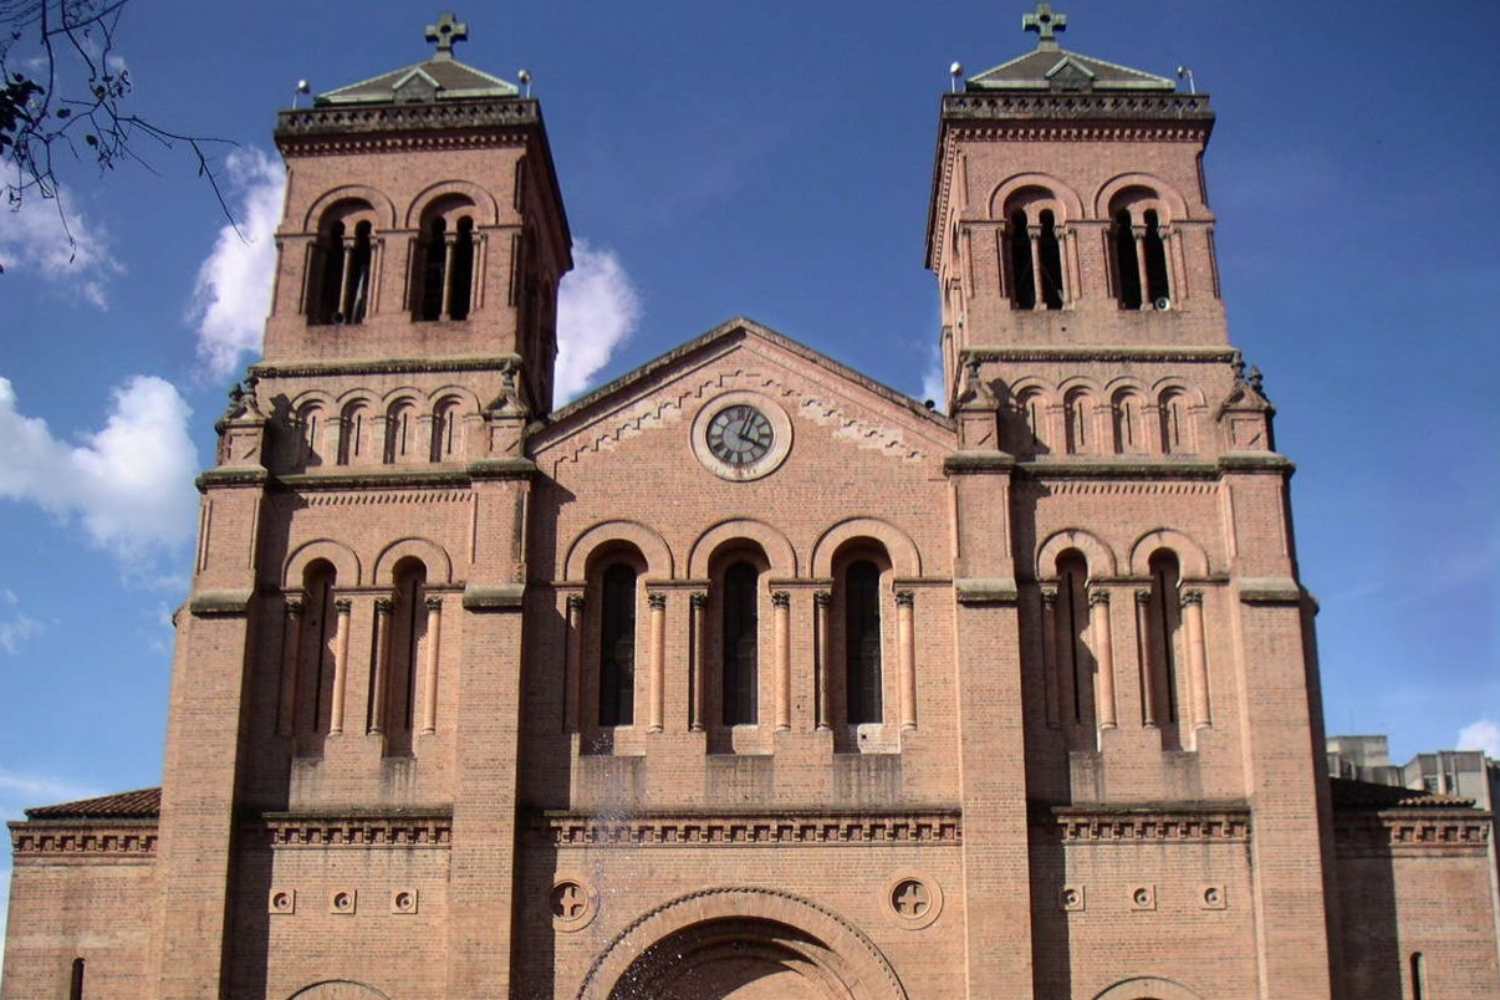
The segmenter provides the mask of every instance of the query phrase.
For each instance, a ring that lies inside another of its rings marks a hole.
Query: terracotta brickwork
[[[1060,16],[1040,5],[1038,50],[975,77],[942,103],[927,248],[943,301],[945,416],[748,319],[733,319],[566,407],[552,401],[557,283],[572,264],[567,222],[537,103],[451,57],[464,26],[446,17],[430,30],[437,56],[282,114],[276,135],[290,174],[264,358],[232,396],[203,492],[192,596],[179,612],[163,790],[34,811],[10,829],[16,858],[2,998],[66,997],[80,958],[86,997],[347,1000],[358,998],[989,1000],[996,997],[1155,1000],[1473,997],[1499,992],[1489,816],[1453,799],[1378,805],[1334,800],[1321,769],[1323,731],[1311,598],[1299,582],[1288,497],[1291,463],[1276,451],[1265,387],[1228,341],[1202,159],[1214,119],[1207,95],[1178,94],[1169,81],[1059,49]]]

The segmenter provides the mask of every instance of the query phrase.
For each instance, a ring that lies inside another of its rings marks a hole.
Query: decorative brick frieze
[[[404,491],[316,493],[299,497],[299,501],[310,507],[369,506],[392,505],[418,505],[422,506],[445,503],[462,503],[471,501],[471,493],[458,490],[446,491],[408,490]]]
[[[1334,830],[1336,850],[1341,857],[1383,857],[1395,855],[1467,852],[1481,854],[1487,851],[1493,828],[1490,814],[1472,809],[1442,810],[1424,808],[1368,811],[1335,811]]]
[[[14,858],[19,863],[34,859],[52,861],[75,859],[81,861],[110,860],[124,862],[150,862],[156,855],[158,836],[157,824],[154,820],[134,822],[122,820],[111,822],[74,821],[44,822],[30,821],[9,823]]]
[[[1160,809],[1116,809],[1075,806],[1051,807],[1033,807],[1031,821],[1035,832],[1053,841],[1065,844],[1192,843],[1244,843],[1250,840],[1251,816],[1248,807],[1190,809],[1169,807]]]
[[[1154,133],[1164,128],[1183,132],[1185,137],[1201,142],[1214,119],[1208,94],[1156,93],[1043,93],[983,93],[963,92],[943,95],[942,115],[945,121],[1054,119],[1076,121],[1113,121],[1130,122],[1161,121],[1171,124],[1153,128],[1151,138],[1162,139]],[[1095,131],[1108,129],[1113,139],[1118,126],[1092,126]],[[1089,139],[1107,138],[1101,135],[1088,135]]]
[[[579,812],[549,811],[539,814],[533,828],[556,847],[628,846],[633,847],[704,847],[902,845],[959,846],[962,842],[962,817],[957,810],[912,813],[871,813],[849,814],[805,812],[739,814],[655,814],[621,818]]]
[[[248,836],[261,836],[273,849],[334,848],[449,848],[452,836],[452,817],[449,811],[417,812],[395,812],[387,814],[314,814],[268,813],[241,828]]]
[[[457,372],[501,372],[521,364],[522,358],[516,354],[504,354],[489,357],[417,358],[391,358],[329,362],[261,363],[251,366],[251,373],[263,379],[299,377],[331,377],[399,374],[423,374]]]
[[[972,348],[961,352],[961,361],[976,360],[987,363],[1111,363],[1228,364],[1239,355],[1236,350],[1214,347],[1181,347],[1079,346],[1039,348]]]

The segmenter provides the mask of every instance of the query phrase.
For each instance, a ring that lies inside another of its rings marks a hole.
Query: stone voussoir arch
[[[689,928],[719,920],[761,920],[791,927],[817,940],[848,968],[853,1000],[907,1000],[907,993],[884,954],[856,925],[829,908],[784,890],[758,887],[724,886],[702,889],[673,899],[647,911],[617,933],[594,960],[575,996],[576,1000],[610,1000],[616,985],[642,955],[653,945]]]
[[[394,568],[404,558],[413,557],[422,562],[427,569],[427,583],[445,585],[453,583],[451,558],[442,546],[426,538],[411,536],[391,542],[380,552],[375,561],[372,579],[375,586],[394,586]]]
[[[365,984],[350,980],[327,980],[301,988],[290,996],[288,1000],[390,1000],[387,994]]]
[[[1110,216],[1110,205],[1117,195],[1130,188],[1142,188],[1152,191],[1169,213],[1169,218],[1160,221],[1167,223],[1190,219],[1187,203],[1180,193],[1163,179],[1151,174],[1133,172],[1118,175],[1105,182],[1099,189],[1094,198],[1094,215],[1097,219],[1108,220]]]
[[[1131,574],[1138,577],[1147,577],[1151,575],[1149,565],[1150,557],[1159,549],[1168,549],[1177,556],[1183,578],[1190,579],[1203,579],[1211,574],[1211,563],[1203,546],[1190,536],[1178,530],[1162,527],[1145,533],[1132,546],[1130,557]]]
[[[922,567],[919,549],[908,534],[890,522],[874,517],[853,517],[837,523],[826,530],[814,545],[811,570],[814,577],[826,579],[832,577],[834,556],[846,542],[860,538],[868,538],[878,542],[884,546],[896,576],[906,578],[918,578],[922,576]]]
[[[1100,538],[1087,530],[1076,528],[1067,528],[1055,532],[1046,538],[1038,548],[1035,570],[1037,580],[1056,578],[1056,560],[1059,555],[1069,549],[1076,549],[1082,553],[1087,561],[1090,578],[1117,576],[1118,561],[1112,548]]]
[[[1121,981],[1109,987],[1095,996],[1094,1000],[1204,1000],[1199,994],[1171,980],[1150,976],[1141,976]]]
[[[999,183],[991,193],[988,204],[989,219],[1001,220],[1005,204],[1016,193],[1029,188],[1044,188],[1063,209],[1063,217],[1056,220],[1060,224],[1085,218],[1082,200],[1076,192],[1060,179],[1049,174],[1033,172],[1015,174]]]
[[[475,224],[480,225],[498,225],[500,221],[500,208],[494,196],[484,187],[469,181],[453,179],[437,182],[427,187],[413,198],[406,212],[405,224],[407,229],[415,229],[420,226],[422,217],[432,203],[448,195],[457,195],[467,198],[475,207]]]
[[[709,575],[709,566],[716,552],[727,544],[740,540],[750,541],[758,544],[768,561],[771,575],[779,577],[796,577],[798,573],[798,558],[790,540],[779,530],[761,521],[750,518],[735,518],[719,522],[706,530],[695,540],[689,552],[688,575],[690,579],[706,579]]]
[[[675,562],[670,546],[660,534],[646,525],[630,520],[611,520],[598,523],[583,531],[570,545],[564,561],[564,580],[571,582],[584,582],[593,553],[614,542],[628,542],[638,550],[646,561],[648,575],[664,579],[675,579]]]
[[[365,201],[382,221],[381,228],[387,230],[395,229],[397,225],[397,213],[393,201],[380,190],[364,185],[344,185],[329,190],[315,200],[306,213],[303,224],[303,233],[313,233],[317,231],[319,221],[329,209],[343,201]]]
[[[340,587],[360,586],[363,581],[361,563],[356,553],[345,544],[328,538],[319,538],[305,542],[289,553],[283,565],[282,578],[282,588],[292,590],[302,587],[306,569],[313,562],[322,560],[332,564],[337,573],[337,582]]]

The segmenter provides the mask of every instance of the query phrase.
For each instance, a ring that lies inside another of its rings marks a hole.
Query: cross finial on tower
[[[452,50],[454,43],[468,39],[468,27],[466,23],[458,22],[453,12],[443,12],[435,25],[428,25],[425,30],[425,40],[436,44],[437,50],[435,58],[443,60],[452,58]]]
[[[1051,4],[1047,2],[1038,2],[1034,13],[1023,14],[1023,31],[1037,31],[1039,38],[1039,47],[1045,49],[1057,49],[1056,33],[1067,29],[1067,15],[1053,12]]]

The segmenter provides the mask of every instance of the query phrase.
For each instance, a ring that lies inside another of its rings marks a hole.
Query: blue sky
[[[1390,732],[1395,757],[1455,744],[1466,727],[1500,718],[1500,409],[1490,396],[1500,352],[1493,293],[1500,285],[1494,205],[1500,117],[1488,96],[1500,9],[1473,1],[1430,10],[1409,4],[1079,3],[1056,5],[1071,17],[1065,47],[1166,74],[1187,63],[1220,114],[1206,161],[1233,340],[1265,371],[1281,449],[1299,464],[1293,487],[1303,579],[1322,601],[1319,636],[1329,732]],[[736,314],[746,313],[912,394],[921,393],[936,331],[934,282],[921,263],[937,104],[953,59],[975,72],[1028,49],[1020,3],[896,2],[587,4],[560,2],[458,10],[472,30],[458,57],[507,77],[526,66],[542,101],[574,232],[588,247],[571,306],[607,334],[575,355],[572,384],[597,384]],[[169,611],[184,597],[194,522],[191,474],[208,461],[229,370],[252,360],[263,253],[226,236],[215,202],[184,153],[150,153],[157,175],[130,166],[102,178],[82,164],[64,175],[81,250],[67,265],[39,214],[0,215],[0,582],[0,815],[79,794],[158,783],[170,662]],[[437,10],[415,3],[210,4],[155,0],[130,5],[118,38],[143,113],[179,130],[231,137],[242,149],[221,171],[252,236],[275,224],[273,117],[302,77],[321,91],[426,57],[421,31]]]

